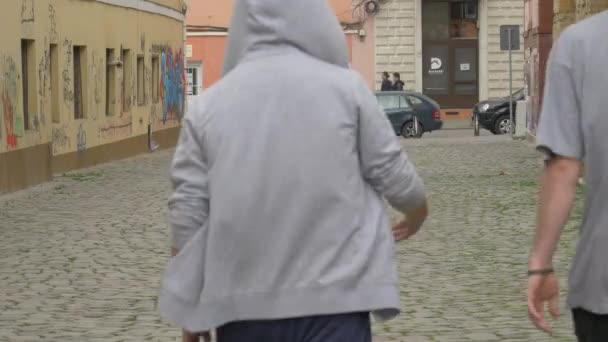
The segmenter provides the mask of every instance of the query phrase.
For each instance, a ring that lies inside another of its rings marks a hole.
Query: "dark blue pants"
[[[217,332],[218,342],[371,342],[371,327],[369,313],[353,313],[347,314],[307,317],[291,319],[260,321],[247,321],[231,323],[219,328]]]
[[[604,342],[608,341],[608,315],[598,315],[582,309],[573,309],[573,315],[575,326],[575,332],[579,342]]]

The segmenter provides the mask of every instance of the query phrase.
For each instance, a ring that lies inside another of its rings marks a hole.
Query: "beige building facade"
[[[553,28],[554,38],[556,39],[562,30],[569,25],[584,19],[591,15],[595,14],[608,9],[608,0],[554,0],[553,4],[554,8],[554,24]]]
[[[184,21],[186,6],[183,0],[11,0],[0,3],[0,21],[4,27],[0,34],[0,165],[0,193],[19,189],[49,180],[55,174],[148,151],[157,147],[169,147],[175,144],[180,119],[185,111],[184,88]]]
[[[524,2],[520,0],[466,0],[462,1],[432,0],[380,0],[380,8],[375,18],[377,84],[380,82],[380,75],[384,70],[390,73],[399,72],[407,88],[422,92],[436,99],[447,112],[447,118],[463,118],[467,116],[471,108],[477,101],[489,98],[507,96],[509,92],[509,74],[508,53],[500,50],[500,39],[499,30],[501,25],[518,25],[523,32],[524,12]],[[523,87],[523,38],[521,50],[513,52],[513,88],[517,89]]]
[[[608,9],[608,0],[525,0],[526,6],[525,12],[526,22],[525,42],[526,48],[525,59],[526,65],[525,69],[528,92],[527,126],[528,136],[531,140],[535,140],[542,107],[547,63],[553,41],[559,38],[560,33],[568,26],[595,14]]]

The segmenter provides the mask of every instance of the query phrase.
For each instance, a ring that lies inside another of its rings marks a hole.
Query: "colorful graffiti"
[[[168,120],[179,120],[183,117],[185,101],[185,80],[184,59],[183,54],[181,49],[174,54],[172,49],[168,48],[161,53],[161,66],[160,95],[162,99],[163,109],[163,124]]]
[[[14,129],[14,111],[12,103],[10,98],[6,90],[2,94],[3,113],[4,121],[4,125],[6,133],[6,141],[9,148],[13,148],[17,147],[17,136]]]
[[[122,118],[99,128],[99,132],[98,136],[103,139],[106,139],[112,137],[122,137],[132,135],[133,131],[132,117],[130,116],[125,119]]]
[[[18,75],[16,65],[13,59],[9,57],[0,59],[0,80],[3,80],[0,84],[0,92],[2,104],[3,123],[5,134],[6,143],[9,148],[17,148],[18,137],[22,135],[22,125],[20,125],[20,117],[16,103],[18,103],[18,99],[17,84],[19,76]]]
[[[77,151],[80,152],[84,152],[86,149],[87,144],[86,139],[86,132],[83,128],[82,124],[80,124],[78,130],[76,138],[77,144]]]

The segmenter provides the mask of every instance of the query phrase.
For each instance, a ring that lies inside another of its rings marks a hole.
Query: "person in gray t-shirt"
[[[549,311],[555,318],[558,314],[558,280],[554,274],[552,261],[563,227],[567,221],[575,199],[579,176],[583,165],[586,184],[586,192],[584,218],[577,252],[574,259],[570,276],[568,305],[573,311],[576,331],[579,341],[608,341],[608,91],[608,10],[567,28],[562,34],[553,49],[548,66],[543,108],[538,134],[538,149],[547,155],[547,163],[542,178],[537,221],[536,236],[529,263],[528,305],[530,318],[537,327],[550,333],[551,327],[544,317],[545,304],[549,304]]]

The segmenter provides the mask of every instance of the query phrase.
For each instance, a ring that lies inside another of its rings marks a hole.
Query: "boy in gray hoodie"
[[[169,217],[176,253],[165,274],[160,299],[161,316],[189,331],[196,332],[218,329],[219,342],[246,341],[334,341],[362,342],[371,340],[369,312],[383,319],[390,319],[399,313],[398,279],[393,257],[395,240],[407,239],[418,231],[428,213],[424,185],[400,145],[385,115],[363,80],[348,68],[348,51],[342,30],[325,0],[236,0],[230,29],[222,79],[192,104],[182,123],[182,130],[170,173],[174,191],[169,201]],[[407,217],[391,231],[383,197]]]

